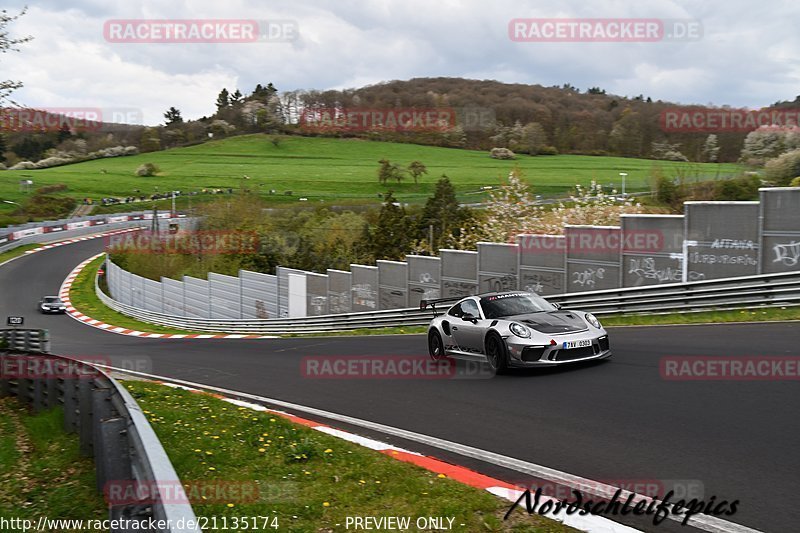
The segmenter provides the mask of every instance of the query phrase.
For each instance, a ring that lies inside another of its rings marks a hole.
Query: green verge
[[[42,516],[54,519],[103,519],[108,516],[102,494],[95,490],[95,473],[93,461],[80,456],[78,436],[65,433],[62,428],[63,412],[61,408],[33,415],[15,398],[0,398],[0,518],[8,520],[13,518],[31,520],[35,523]]]
[[[653,315],[618,315],[599,317],[604,326],[630,326],[698,324],[741,322],[786,321],[795,320],[800,320],[800,306],[788,306],[786,307],[777,307],[735,310],[725,310],[691,313],[677,313]]]
[[[427,333],[427,326],[399,326],[397,327],[369,328],[360,328],[351,330],[313,333],[297,333],[283,334],[282,337],[316,337],[339,336],[395,335],[415,334],[415,335]]]
[[[294,531],[331,531],[343,529],[346,516],[406,516],[412,519],[429,516],[454,517],[453,529],[460,531],[564,532],[573,530],[555,521],[517,511],[505,522],[503,517],[510,504],[487,493],[377,452],[290,422],[278,416],[233,405],[213,397],[142,381],[124,383],[144,411],[167,452],[183,484],[189,487],[187,493],[198,516],[216,518],[218,524],[245,516],[270,516],[269,525],[276,519],[279,528]],[[228,490],[230,496],[219,501],[203,500],[192,486],[241,488],[248,498],[236,497],[234,490]]]
[[[93,318],[112,325],[134,330],[152,333],[177,334],[209,334],[209,332],[197,332],[161,326],[140,321],[113,310],[106,306],[96,295],[94,281],[98,270],[104,261],[104,257],[99,257],[86,265],[74,280],[70,290],[70,299],[74,307],[82,313]]]
[[[1,264],[9,260],[22,255],[27,251],[40,247],[43,244],[39,243],[32,243],[30,244],[22,245],[13,249],[0,253],[0,264]]]

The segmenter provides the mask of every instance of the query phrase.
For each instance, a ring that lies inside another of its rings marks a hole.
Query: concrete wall
[[[110,294],[119,302],[173,315],[221,318],[276,318],[282,316],[306,316],[417,307],[421,299],[462,296],[496,290],[530,290],[544,295],[681,282],[685,251],[688,258],[688,281],[778,272],[800,271],[800,188],[762,188],[760,202],[686,202],[686,215],[623,215],[619,226],[566,226],[564,236],[544,235],[519,235],[513,243],[479,243],[477,251],[439,250],[439,257],[407,256],[406,261],[377,261],[377,266],[351,265],[350,271],[329,270],[324,274],[279,267],[276,275],[240,271],[238,277],[210,274],[207,281],[185,276],[183,280],[148,280],[121,270],[111,263],[106,267]],[[40,231],[33,227],[17,231]]]

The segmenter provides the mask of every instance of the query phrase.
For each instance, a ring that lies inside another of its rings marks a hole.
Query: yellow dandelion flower
[[[325,450],[324,449],[324,453],[328,454],[333,452],[333,450],[329,448]]]
[[[329,507],[330,505],[330,503],[328,502],[323,502],[323,506],[325,507]]]

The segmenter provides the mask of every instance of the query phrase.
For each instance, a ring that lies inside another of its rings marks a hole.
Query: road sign
[[[18,316],[8,316],[7,319],[7,325],[10,326],[20,326],[24,324],[24,317]]]

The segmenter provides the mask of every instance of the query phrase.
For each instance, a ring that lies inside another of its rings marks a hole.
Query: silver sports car
[[[592,314],[575,310],[565,310],[533,293],[519,291],[491,293],[462,298],[440,315],[436,306],[457,299],[422,300],[420,308],[433,308],[434,316],[427,331],[430,356],[436,360],[449,356],[486,361],[495,373],[501,373],[511,367],[551,366],[583,361],[608,358],[611,354],[608,333]]]

